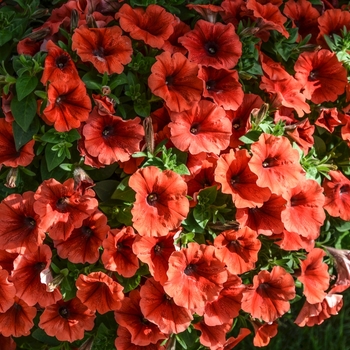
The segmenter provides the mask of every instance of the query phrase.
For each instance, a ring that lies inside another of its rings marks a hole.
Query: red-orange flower
[[[109,230],[109,226],[107,224],[107,216],[98,210],[84,220],[81,227],[74,228],[70,236],[65,240],[54,240],[55,247],[59,256],[64,259],[68,258],[69,261],[73,263],[89,263],[91,264],[96,263],[100,256],[99,249]]]
[[[235,32],[235,28],[231,23],[225,24],[218,22],[214,24],[200,19],[195,25],[194,29],[186,34],[178,40],[188,51],[189,59],[195,63],[219,69],[231,69],[236,65],[242,53],[242,45],[237,34]]]
[[[161,49],[164,44],[165,40],[167,40],[174,31],[173,25],[172,25],[175,20],[174,16],[166,11],[163,7],[156,5],[148,5],[146,9],[140,8],[133,9],[130,5],[124,4],[115,15],[115,19],[119,19],[119,23],[123,30],[130,33],[129,34],[134,40],[142,40],[147,44],[155,48]]]
[[[339,217],[344,220],[349,221],[350,219],[350,180],[346,177],[339,171],[331,171],[328,173],[330,180],[325,178],[322,185],[324,189],[325,201],[324,208],[330,215],[335,217]]]
[[[231,149],[229,153],[222,154],[218,160],[216,169],[215,170],[215,180],[222,185],[222,192],[232,195],[232,200],[236,208],[256,207],[255,206],[261,207],[265,201],[269,199],[271,195],[271,191],[267,187],[263,188],[259,187],[256,183],[258,177],[250,169],[248,165],[250,158],[247,150],[239,150],[235,151]]]
[[[33,321],[35,316],[36,316],[37,310],[34,306],[28,306],[24,301],[16,297],[14,300],[13,305],[5,312],[0,314],[0,331],[3,336],[7,337],[12,336],[16,337],[27,336],[30,334],[30,330],[34,325]],[[1,346],[5,345],[2,342]]]
[[[31,307],[37,303],[43,307],[50,305],[63,298],[60,292],[57,288],[52,292],[48,292],[45,284],[41,282],[41,272],[44,270],[49,268],[51,263],[52,251],[48,245],[40,245],[36,252],[31,253],[27,252],[23,255],[19,255],[14,261],[14,269],[12,273],[11,279],[16,289],[16,296],[21,299]]]
[[[277,335],[278,322],[273,322],[272,324],[268,323],[262,323],[256,320],[257,321],[251,321],[252,324],[255,332],[255,335],[253,341],[254,346],[259,347],[263,347],[268,345],[270,341],[270,339]]]
[[[226,266],[228,271],[232,274],[241,274],[247,272],[255,267],[255,263],[258,259],[258,253],[261,247],[261,242],[257,238],[257,233],[248,227],[244,227],[236,231],[232,230],[227,230],[220,233],[214,240],[214,246],[217,248],[215,254]]]
[[[117,26],[111,26],[113,27],[97,28],[77,28],[72,37],[72,49],[77,51],[77,53],[83,62],[91,62],[99,73],[116,74],[122,73],[125,65],[131,62],[131,56],[133,52],[131,41],[127,36],[122,35],[122,30]]]
[[[85,330],[89,331],[93,329],[94,325],[95,313],[90,310],[77,298],[74,298],[68,301],[59,301],[55,304],[46,307],[40,318],[38,326],[45,331],[46,334],[50,336],[54,336],[59,340],[72,342],[83,338]]]
[[[40,227],[40,216],[35,213],[33,209],[34,199],[34,192],[29,191],[22,194],[12,194],[5,198],[0,204],[0,211],[2,214],[0,218],[0,245],[2,249],[11,249],[15,250],[19,253],[23,253],[27,249],[31,252],[36,251],[38,246],[41,245],[45,237],[45,230]]]
[[[8,280],[9,275],[8,271],[0,269],[0,313],[4,313],[5,312],[13,305],[16,292],[16,290],[13,284],[13,283]]]
[[[55,129],[60,132],[66,132],[72,129],[79,127],[82,122],[87,120],[92,106],[90,98],[86,92],[86,88],[83,82],[77,79],[73,79],[66,82],[59,81],[55,81],[50,84],[48,90],[48,100],[47,105],[43,112],[43,115],[46,122],[54,126]]]
[[[84,146],[89,155],[96,157],[101,164],[109,165],[118,161],[128,161],[133,153],[140,151],[140,143],[144,136],[144,130],[140,123],[140,119],[139,117],[129,120],[123,120],[121,117],[112,115],[101,115],[98,113],[96,108],[94,108],[86,124],[84,125],[82,133],[84,137]]]
[[[48,53],[45,60],[45,64],[43,74],[41,80],[42,83],[45,84],[49,81],[55,81],[63,83],[64,82],[69,82],[69,80],[74,80],[79,78],[78,72],[73,61],[68,53],[56,45],[50,40],[49,40],[46,46]]]
[[[261,319],[266,322],[272,322],[290,310],[290,305],[289,301],[295,297],[295,284],[292,276],[279,266],[274,266],[271,272],[264,270],[259,272],[253,279],[253,284],[252,288],[247,288],[243,293],[242,306],[242,310],[251,314],[255,318]]]
[[[321,126],[322,127],[328,131],[328,132],[333,133],[336,127],[343,124],[342,118],[341,117],[336,107],[332,107],[334,108],[321,108],[321,110],[320,114],[315,123],[315,125]]]
[[[172,298],[166,295],[162,286],[152,278],[148,278],[144,285],[140,288],[140,294],[141,298],[140,303],[140,308],[145,318],[150,321],[156,324],[163,333],[168,334],[177,334],[186,330],[190,324],[193,318],[190,310],[175,304]]]
[[[121,308],[121,300],[124,298],[123,287],[118,283],[104,273],[102,272],[93,272],[86,276],[81,273],[76,281],[77,292],[76,294],[77,298],[92,311],[96,311],[102,314],[114,310]]]
[[[33,161],[34,157],[34,145],[35,141],[31,140],[18,150],[16,149],[12,127],[12,123],[8,123],[4,118],[0,118],[0,165],[4,165],[10,167],[27,166]]]
[[[156,61],[151,68],[151,73],[148,79],[148,85],[153,94],[162,98],[165,100],[166,105],[171,111],[180,112],[191,108],[195,102],[200,100],[202,91],[203,89],[201,80],[197,77],[198,69],[198,65],[189,61],[182,53],[177,52],[172,55],[168,52],[164,52],[156,57]]]
[[[104,250],[102,254],[102,261],[106,269],[113,271],[117,271],[121,275],[125,277],[130,277],[134,276],[136,272],[139,267],[139,262],[136,256],[132,250],[132,246],[136,235],[132,227],[125,227],[121,229],[114,229],[110,230],[107,236],[103,242],[103,246]]]
[[[282,136],[275,136],[263,133],[259,138],[259,140],[251,145],[252,157],[249,162],[249,166],[252,172],[258,176],[256,183],[259,187],[268,187],[272,193],[281,194],[288,188],[295,188],[300,181],[303,170],[299,162],[299,150],[293,149],[288,139]]]
[[[193,327],[201,332],[199,340],[201,344],[211,349],[215,350],[223,346],[226,340],[226,334],[231,328],[232,324],[232,320],[228,323],[220,325],[212,326],[207,325],[203,320],[194,324]]]
[[[189,243],[188,248],[184,248],[179,251],[173,252],[169,259],[168,280],[164,285],[164,289],[167,294],[173,298],[176,304],[199,314],[203,312],[206,302],[215,300],[223,288],[223,284],[227,281],[227,272],[225,268],[225,264],[219,261],[215,256],[215,250],[214,246],[200,245],[197,243]]]
[[[170,170],[162,171],[153,165],[139,170],[132,175],[129,180],[129,185],[136,193],[136,199],[132,210],[131,210],[133,225],[140,235],[154,237],[167,235],[169,231],[178,228],[189,212],[189,202],[186,197],[187,191],[187,186],[183,179],[177,174]]]
[[[330,278],[328,271],[328,265],[322,261],[323,257],[327,254],[320,248],[315,248],[310,252],[309,252],[306,259],[301,262],[301,273],[299,277],[298,275],[298,280],[302,282],[304,286],[304,290],[303,293],[306,297],[307,302],[311,304],[321,303],[327,294],[323,291],[328,290]]]
[[[193,108],[179,113],[171,112],[170,115],[172,121],[169,125],[171,135],[170,139],[176,147],[182,151],[197,154],[203,152],[209,152],[217,154],[228,147],[230,141],[231,131],[231,125],[230,121],[227,117],[225,112],[222,108],[207,100],[202,100],[197,104],[193,104]]]
[[[237,337],[236,338],[232,337],[228,338],[221,348],[220,346],[217,350],[231,350],[238,344],[247,336],[252,332],[247,328],[241,328]]]
[[[306,98],[317,104],[318,104],[328,101],[335,101],[338,97],[340,95],[344,93],[347,82],[347,71],[339,61],[335,53],[325,49],[314,52],[305,52],[300,55],[294,65],[295,77],[302,85],[304,89],[303,92]]]

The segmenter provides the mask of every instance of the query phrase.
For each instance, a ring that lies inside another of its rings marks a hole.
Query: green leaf
[[[32,140],[34,135],[39,131],[40,125],[38,118],[34,118],[33,122],[30,125],[27,131],[25,131],[20,127],[16,121],[13,122],[12,125],[16,149],[18,151],[24,145],[28,142]]]
[[[194,208],[193,215],[193,216],[197,223],[201,228],[205,228],[210,219],[211,215],[206,209],[205,207],[198,205]]]
[[[144,117],[146,117],[150,115],[151,107],[150,103],[146,100],[144,99],[140,99],[139,101],[138,99],[134,105],[134,109],[137,115]]]
[[[51,337],[46,334],[45,331],[39,328],[38,328],[31,333],[31,334],[33,338],[41,342],[50,346],[57,346],[62,343],[55,338],[56,337]]]
[[[113,90],[118,86],[123,85],[127,83],[127,79],[125,74],[123,73],[118,75],[117,75],[112,78],[109,83],[109,86],[111,90]]]
[[[126,293],[136,288],[140,283],[141,279],[141,275],[134,275],[134,276],[130,278],[126,278],[122,276],[118,275],[117,278],[118,281],[124,288],[123,292]]]
[[[66,157],[65,158],[65,154],[61,154],[59,157],[59,152],[54,151],[52,150],[52,146],[53,145],[49,144],[45,147],[45,157],[47,164],[47,168],[49,172],[56,168],[59,165],[63,162]]]
[[[0,30],[0,46],[2,46],[6,43],[10,41],[12,39],[12,35],[11,31],[10,31],[6,29],[2,29],[4,30]]]
[[[100,82],[101,78],[99,78],[95,72],[87,72],[82,78],[83,81],[88,89],[95,90],[101,90],[102,86]]]
[[[33,94],[31,94],[27,96],[22,100],[20,102],[15,95],[13,99],[12,98],[11,105],[11,110],[15,120],[18,124],[24,131],[28,131],[29,127],[31,124],[36,114],[36,109],[37,107],[36,100]]]
[[[118,182],[115,180],[104,180],[106,181],[101,181],[95,184],[94,189],[99,198],[104,202],[109,200],[110,199],[113,192],[114,192],[118,185]]]
[[[198,202],[201,204],[212,204],[215,202],[217,195],[218,191],[216,186],[212,186],[201,190],[198,195]]]
[[[247,134],[240,137],[239,140],[246,144],[251,144],[257,141],[258,141],[259,137],[261,133],[262,132],[255,130],[251,130],[253,131],[249,131]]]
[[[16,84],[16,89],[17,97],[18,101],[20,101],[34,91],[39,81],[37,77],[36,76],[22,75],[17,79]]]

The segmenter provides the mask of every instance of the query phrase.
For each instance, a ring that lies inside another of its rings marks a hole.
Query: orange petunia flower
[[[121,301],[124,297],[123,288],[120,284],[104,273],[99,271],[100,272],[93,272],[86,276],[81,273],[76,281],[77,292],[76,295],[84,305],[88,307],[92,311],[96,311],[101,314],[121,308]]]
[[[223,347],[220,347],[216,350],[231,350],[237,345],[247,336],[252,332],[247,328],[241,328],[239,331],[239,333],[235,339],[235,337],[231,337],[226,340],[226,341],[223,345]]]
[[[297,251],[301,249],[305,249],[308,253],[309,252],[313,249],[315,245],[315,241],[312,239],[307,238],[298,234],[298,233],[294,232],[290,232],[286,230],[282,230],[284,231],[280,234],[274,234],[270,237],[277,240],[274,242],[284,250],[289,251]]]
[[[218,22],[214,24],[203,20],[198,20],[195,25],[194,29],[177,40],[188,50],[188,56],[191,61],[204,66],[209,66],[218,69],[232,69],[237,63],[242,54],[242,45],[237,34],[235,32],[235,28],[231,23],[225,24]]]
[[[166,282],[168,277],[166,273],[168,268],[168,260],[171,255],[175,250],[174,240],[174,236],[179,232],[175,230],[169,232],[166,236],[156,237],[136,236],[134,241],[132,247],[134,254],[136,254],[138,259],[147,264],[151,275],[154,277],[155,281],[159,281],[162,286]]]
[[[52,252],[49,246],[44,244],[38,247],[37,251],[32,253],[27,252],[23,255],[19,255],[14,261],[14,269],[12,273],[11,279],[16,289],[16,296],[21,299],[30,306],[33,306],[38,303],[42,308],[55,303],[58,300],[63,299],[58,287],[52,292],[47,291],[45,284],[41,282],[41,272],[46,269],[49,269],[51,262]]]
[[[324,208],[331,216],[335,217],[339,217],[346,221],[350,221],[350,180],[346,177],[339,171],[330,171],[328,174],[330,179],[325,178],[322,184],[324,189],[325,201]]]
[[[169,259],[168,280],[164,285],[164,289],[167,294],[172,297],[177,305],[184,307],[198,314],[202,314],[206,303],[215,300],[223,288],[223,284],[227,281],[227,271],[224,264],[215,256],[215,250],[214,246],[200,245],[197,243],[189,243],[188,248],[184,248],[179,251],[173,252]]]
[[[94,108],[86,124],[84,125],[82,133],[84,137],[84,146],[89,155],[97,158],[99,162],[105,165],[109,165],[119,161],[128,161],[133,153],[140,151],[140,143],[144,136],[144,130],[140,122],[140,118],[139,117],[129,120],[123,120],[121,117],[112,115],[101,115],[98,113],[96,108]]]
[[[269,323],[262,323],[257,320],[255,320],[250,322],[253,326],[255,333],[255,335],[253,341],[253,345],[257,347],[263,347],[267,346],[270,342],[270,339],[276,336],[278,331],[277,328],[278,328],[278,324],[277,322]]]
[[[170,139],[177,148],[184,152],[188,152],[192,154],[197,154],[203,152],[207,152],[217,154],[228,147],[230,141],[231,131],[231,125],[230,121],[227,117],[225,112],[222,108],[207,100],[202,100],[197,104],[193,104],[193,108],[179,113],[171,112],[170,115],[172,121],[169,125],[171,135]]]
[[[326,254],[322,249],[318,248],[314,248],[311,252],[309,252],[306,259],[301,262],[301,274],[297,277],[299,281],[303,283],[304,287],[303,293],[306,297],[307,302],[311,304],[319,303],[323,301],[326,295],[324,291],[328,289],[330,280],[330,277],[328,271],[328,265],[324,263],[322,259]]]
[[[45,237],[45,230],[41,228],[40,220],[40,216],[35,213],[33,209],[34,199],[34,192],[29,191],[22,194],[12,194],[6,197],[0,204],[0,211],[2,214],[0,218],[0,246],[4,249],[11,249],[16,251],[23,254],[26,249],[31,252],[36,251],[38,246],[41,245]]]
[[[255,318],[261,319],[267,323],[272,322],[290,310],[290,305],[289,300],[292,300],[296,296],[293,277],[280,266],[274,266],[270,272],[265,270],[259,272],[253,279],[253,285],[251,288],[247,288],[243,293],[242,306],[242,310],[251,314]]]
[[[76,67],[69,54],[65,51],[56,45],[50,40],[49,40],[46,46],[48,53],[45,60],[44,70],[42,75],[41,82],[45,85],[49,81],[53,82],[54,81],[63,83],[72,80],[80,79]]]
[[[166,41],[165,39],[163,46],[162,45],[162,50],[166,51],[172,54],[179,52],[185,55],[187,53],[187,49],[183,47],[179,42],[178,44],[178,38],[183,36],[185,34],[191,30],[190,26],[182,21],[178,18],[176,17],[174,22],[173,23],[174,31]]]
[[[12,274],[11,273],[13,269],[13,263],[16,258],[19,254],[17,253],[8,252],[8,251],[0,249],[0,266],[10,274]]]
[[[4,349],[9,350],[15,350],[17,349],[17,345],[13,339],[12,337],[6,337],[2,335],[0,335],[0,342],[2,345]]]
[[[257,237],[257,233],[248,227],[243,227],[237,231],[233,230],[227,230],[220,233],[214,240],[214,246],[217,248],[215,254],[221,262],[222,261],[226,266],[228,271],[232,274],[241,274],[254,269],[255,263],[258,259],[258,253],[261,247],[261,241]]]
[[[287,189],[283,195],[283,197],[287,200],[286,207],[281,214],[281,219],[286,230],[296,232],[300,235],[310,239],[316,239],[320,233],[320,228],[323,224],[326,217],[323,207],[325,199],[323,192],[323,188],[314,180],[305,180],[292,189]]]
[[[295,77],[302,85],[304,89],[302,93],[308,99],[317,104],[330,101],[333,102],[338,98],[338,96],[344,93],[347,82],[347,72],[344,66],[338,60],[336,54],[323,48],[322,50],[314,52],[305,52],[300,55],[294,65]]]
[[[73,79],[66,82],[58,81],[57,80],[51,83],[48,88],[48,100],[46,108],[43,111],[43,116],[46,123],[53,125],[56,130],[60,132],[66,132],[72,129],[80,127],[81,122],[87,121],[92,106],[90,98],[87,93],[84,83],[81,80]]]
[[[8,280],[9,275],[8,271],[1,269],[0,270],[0,313],[4,313],[5,312],[14,304],[14,300],[16,292],[16,290],[13,284],[13,283]]]
[[[250,160],[248,164],[252,172],[258,176],[256,183],[259,187],[268,187],[272,193],[279,195],[284,193],[285,189],[296,187],[299,182],[304,171],[299,163],[299,150],[293,149],[288,139],[282,136],[275,136],[263,133],[259,138],[259,140],[251,145],[252,158]]]
[[[131,62],[131,56],[133,52],[131,41],[129,37],[122,35],[122,30],[117,26],[111,26],[113,27],[97,28],[90,28],[84,27],[76,29],[72,37],[72,50],[75,50],[83,62],[91,62],[98,72],[102,74],[106,73],[110,75],[114,73],[119,74],[123,72],[125,65]]]
[[[241,85],[238,81],[238,75],[237,71],[224,69],[216,69],[212,67],[204,67],[204,66],[199,69],[198,77],[203,81],[203,97],[208,98],[214,101],[217,105],[221,106],[226,110],[237,110],[243,102],[244,93]]]
[[[70,236],[65,240],[53,240],[55,248],[57,249],[57,254],[64,259],[68,258],[69,261],[73,263],[88,263],[93,264],[97,262],[100,256],[99,248],[102,246],[102,243],[106,236],[110,228],[107,224],[107,216],[98,210],[82,222],[82,227],[74,228]]]
[[[321,108],[321,111],[316,121],[315,120],[315,125],[321,126],[322,127],[328,131],[328,132],[333,133],[336,127],[342,125],[343,123],[341,115],[338,111],[336,107],[332,107],[334,108]]]
[[[55,336],[59,341],[63,341],[74,342],[72,341],[83,339],[85,330],[90,331],[94,328],[95,313],[88,309],[79,299],[76,297],[68,301],[59,301],[55,304],[46,307],[43,313],[41,314],[38,326],[45,331],[46,334],[50,336]]]
[[[271,195],[271,191],[267,187],[263,188],[259,187],[256,183],[258,177],[249,168],[248,163],[251,158],[249,155],[247,150],[239,150],[235,151],[231,149],[229,153],[222,154],[218,160],[216,169],[215,170],[215,180],[222,185],[221,191],[232,196],[232,200],[236,208],[244,208],[248,207],[252,208],[256,206],[261,207],[265,201],[269,199]]]
[[[35,141],[31,140],[18,150],[16,149],[12,127],[12,123],[8,123],[4,118],[0,118],[0,166],[3,165],[14,168],[20,166],[26,167],[33,161],[34,157],[34,145]]]
[[[203,320],[193,325],[194,329],[199,330],[201,333],[199,340],[202,345],[211,349],[217,349],[225,345],[226,339],[226,333],[231,329],[232,325],[232,320],[228,323],[220,325],[214,326],[208,326]]]
[[[136,40],[142,40],[151,47],[161,49],[164,44],[165,40],[167,40],[174,31],[173,24],[175,20],[174,16],[166,11],[163,7],[156,5],[148,5],[146,9],[140,8],[133,9],[130,5],[124,4],[115,15],[115,17],[124,31],[128,32],[131,37]]]
[[[129,178],[129,185],[136,193],[136,199],[132,210],[131,210],[133,225],[140,235],[149,237],[166,236],[170,230],[178,228],[189,212],[189,202],[186,197],[187,191],[187,186],[181,176],[170,170],[163,171],[153,166],[149,166],[138,170]]]
[[[11,336],[15,337],[28,336],[32,327],[34,326],[34,318],[37,314],[37,310],[34,306],[29,306],[22,300],[16,297],[15,296],[13,304],[6,312],[0,314],[0,330],[1,334],[5,337],[9,337]],[[1,347],[6,344],[1,343]]]
[[[38,188],[34,196],[35,201],[33,205],[35,213],[41,217],[41,226],[43,230],[47,231],[52,239],[57,240],[66,240],[71,234],[74,229],[82,226],[83,221],[96,211],[98,203],[94,197],[95,193],[91,190],[86,191],[87,193],[83,195],[78,191],[75,190],[74,180],[72,178],[67,180],[62,184],[54,179],[45,180]]]
[[[121,229],[113,229],[109,231],[107,236],[103,242],[103,248],[104,248],[101,259],[106,269],[112,271],[117,271],[121,275],[125,277],[130,277],[134,276],[139,267],[139,262],[136,255],[133,253],[132,248],[134,240],[136,235],[132,227],[125,227]]]
[[[172,298],[166,295],[162,286],[152,278],[148,278],[144,285],[140,288],[140,308],[145,318],[154,323],[159,327],[160,331],[166,334],[177,334],[183,332],[188,328],[193,318],[190,310],[175,304]]]
[[[157,325],[151,322],[145,318],[140,308],[140,301],[141,299],[139,290],[132,290],[129,294],[129,296],[123,299],[121,308],[115,311],[114,314],[115,319],[118,325],[126,328],[131,334],[131,341],[134,345],[141,346],[147,346],[151,344],[155,344],[162,339],[166,339],[166,337],[159,329]]]
[[[156,57],[156,61],[151,68],[151,73],[148,79],[148,86],[153,94],[160,97],[165,101],[166,105],[171,111],[178,112],[184,111],[190,109],[194,103],[200,100],[203,88],[202,85],[202,81],[197,77],[198,69],[198,65],[189,61],[182,53],[177,52],[172,55],[168,52],[164,52]]]

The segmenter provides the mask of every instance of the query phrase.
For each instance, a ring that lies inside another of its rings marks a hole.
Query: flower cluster
[[[332,5],[333,1],[281,0],[228,0],[186,5],[184,0],[135,1],[71,0],[51,8],[43,8],[39,0],[23,1],[0,1],[0,85],[1,89],[0,148],[0,339],[6,349],[54,346],[61,349],[103,348],[160,350],[176,348],[230,350],[251,333],[254,346],[265,347],[278,332],[279,318],[290,316],[299,327],[319,325],[343,308],[342,292],[350,287],[350,252],[344,249],[350,242],[350,32],[350,7]]]

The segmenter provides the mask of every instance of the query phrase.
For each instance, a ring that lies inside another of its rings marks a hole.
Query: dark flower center
[[[238,130],[240,127],[240,123],[237,121],[235,121],[232,125],[232,127],[236,130]]]
[[[318,78],[318,72],[313,70],[312,70],[309,75],[308,77],[308,81],[316,81]]]
[[[31,229],[33,229],[36,225],[36,221],[31,217],[25,217],[24,222],[25,226],[26,226]]]
[[[267,283],[263,283],[259,285],[257,289],[257,293],[261,292],[263,293],[269,289],[270,285]]]
[[[117,251],[122,251],[124,247],[123,243],[120,243],[120,242],[116,244]]]
[[[100,58],[104,59],[105,55],[104,48],[102,47],[98,47],[97,49],[93,50],[93,55],[99,58]]]
[[[350,185],[349,185],[345,184],[347,185],[342,185],[339,190],[339,192],[340,194],[350,192]]]
[[[232,176],[230,180],[230,184],[234,187],[239,181],[239,177],[237,176]]]
[[[196,270],[196,266],[194,264],[190,264],[188,265],[187,265],[184,271],[184,272],[186,275],[190,275],[194,274],[195,270]]]
[[[57,67],[62,70],[66,67],[69,61],[69,57],[68,57],[65,55],[60,55],[60,56],[56,58],[55,62]]]
[[[82,234],[87,237],[91,237],[93,234],[93,230],[88,226],[82,226],[81,229]]]
[[[162,247],[158,244],[157,243],[154,247],[154,251],[156,255],[160,255],[161,253]]]
[[[68,198],[66,197],[62,197],[58,199],[56,203],[56,210],[61,213],[66,213],[68,208]]]
[[[61,102],[65,100],[65,95],[61,95],[57,97],[55,103],[57,105],[61,104]]]
[[[195,135],[196,134],[198,133],[199,126],[200,125],[196,123],[192,125],[191,124],[190,132]]]
[[[38,272],[40,272],[45,269],[46,265],[44,262],[37,262],[33,267],[34,270]]]
[[[267,158],[263,161],[262,165],[264,168],[273,167],[274,165],[274,163],[277,159],[274,157],[269,157],[271,158]]]
[[[156,193],[152,193],[148,195],[147,198],[147,203],[151,206],[155,206],[156,203],[158,199],[158,195]]]
[[[172,85],[173,84],[173,80],[174,80],[172,76],[167,76],[165,80],[165,84],[168,85]]]
[[[216,81],[214,80],[210,80],[206,82],[206,89],[209,90],[214,90],[216,85]]]
[[[218,45],[214,42],[210,42],[206,43],[204,47],[206,52],[211,56],[213,56],[217,53],[218,49]]]
[[[60,307],[58,311],[60,316],[63,318],[68,319],[69,315],[69,311],[67,307]]]
[[[114,130],[112,126],[107,126],[103,129],[102,134],[103,138],[107,138],[109,135],[110,137],[113,131]]]

